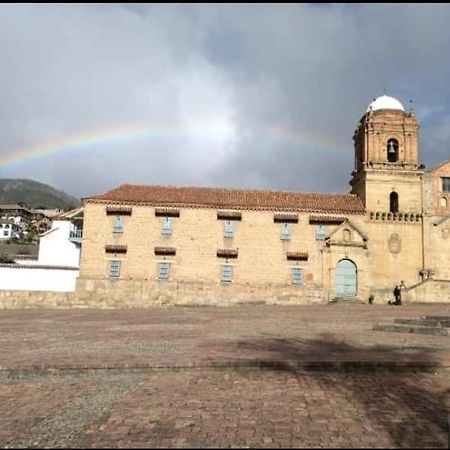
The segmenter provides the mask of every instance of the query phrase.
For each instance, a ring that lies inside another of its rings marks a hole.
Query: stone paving
[[[371,330],[374,323],[399,317],[416,318],[426,315],[450,315],[450,305],[407,305],[400,307],[373,305],[333,305],[329,306],[275,307],[262,306],[221,308],[157,308],[145,310],[44,310],[0,311],[0,427],[0,448],[83,447],[145,448],[152,447],[335,447],[446,448],[448,439],[447,416],[450,412],[450,337],[391,333]]]

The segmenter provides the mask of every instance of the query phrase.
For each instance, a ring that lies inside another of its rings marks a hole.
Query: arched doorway
[[[341,297],[352,297],[356,296],[357,290],[357,274],[356,265],[351,261],[347,259],[342,259],[337,263],[336,267],[335,278],[336,296]]]

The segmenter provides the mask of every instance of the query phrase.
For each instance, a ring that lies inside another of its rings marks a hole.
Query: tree
[[[5,253],[0,253],[0,263],[3,264],[8,264],[15,263],[15,260],[9,255]]]

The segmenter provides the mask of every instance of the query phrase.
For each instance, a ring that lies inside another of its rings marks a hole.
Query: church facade
[[[399,100],[384,95],[372,101],[359,123],[353,136],[355,156],[350,193],[333,194],[241,189],[134,185],[126,184],[103,194],[85,198],[84,229],[77,294],[82,297],[95,296],[103,306],[169,304],[228,304],[257,302],[287,304],[327,303],[334,300],[367,302],[370,296],[376,304],[391,300],[394,286],[403,281],[407,288],[405,302],[450,302],[450,159],[427,171],[418,159],[418,122],[413,112],[406,112]]]

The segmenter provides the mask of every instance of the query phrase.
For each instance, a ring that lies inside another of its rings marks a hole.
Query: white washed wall
[[[64,266],[79,267],[80,251],[80,247],[70,241],[69,238],[71,227],[70,221],[61,221],[55,220],[52,224],[52,229],[45,233],[40,239],[38,263],[44,265],[59,265]]]
[[[0,264],[0,290],[46,291],[69,292],[74,292],[75,288],[76,280],[79,274],[79,269],[63,269],[56,267],[31,267],[7,264]]]

